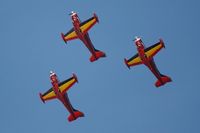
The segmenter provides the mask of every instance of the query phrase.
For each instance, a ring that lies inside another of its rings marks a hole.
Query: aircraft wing
[[[78,37],[75,31],[74,32],[74,28],[73,27],[70,31],[65,34],[61,33],[63,40],[66,42],[70,40],[77,39]]]
[[[140,58],[138,54],[135,55],[129,59],[127,59],[129,60],[125,59],[125,64],[130,68],[132,66],[133,66],[137,65],[142,64],[142,60]]]
[[[161,49],[165,47],[164,44],[164,43],[160,38],[160,42],[157,43],[145,49],[145,53],[147,57],[151,58],[158,53]]]
[[[81,31],[85,34],[89,31],[88,30],[98,22],[98,18],[95,13],[94,16],[85,21],[80,24]]]
[[[75,74],[72,74],[74,75],[70,78],[61,82],[60,84],[59,82],[59,89],[62,94],[63,94],[67,93],[65,92],[68,91],[71,86],[77,82],[78,82],[77,78]]]
[[[59,84],[59,89],[62,94],[65,94],[68,89],[69,91],[69,89],[74,83],[78,82],[77,78],[75,74],[72,74],[74,75],[70,78],[60,83]],[[50,100],[56,98],[56,95],[54,91],[53,92],[53,88],[50,88],[48,91],[43,94],[39,93],[41,94],[39,94],[42,101],[45,102],[48,100]]]
[[[46,100],[50,100],[56,98],[56,94],[54,93],[53,88],[50,88],[48,91],[43,94],[40,93],[40,97],[43,102],[48,101]]]

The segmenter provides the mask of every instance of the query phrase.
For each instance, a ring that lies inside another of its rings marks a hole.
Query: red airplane
[[[48,90],[48,91],[43,94],[39,93],[40,97],[44,104],[47,100],[55,99],[56,98],[61,101],[66,108],[69,112],[70,114],[68,118],[69,123],[70,122],[74,120],[75,120],[80,117],[83,117],[84,115],[83,113],[73,108],[68,97],[67,92],[71,86],[77,82],[78,82],[76,75],[74,73],[72,77],[68,79],[63,81],[64,82],[59,82],[58,78],[57,80],[57,75],[53,72],[51,70],[50,75],[50,79],[53,87]]]
[[[76,13],[72,11],[70,14],[72,21],[74,27],[67,33],[65,34],[61,33],[61,35],[66,44],[69,40],[77,39],[79,38],[85,45],[91,53],[93,55],[90,57],[90,61],[93,62],[100,58],[101,57],[106,57],[106,55],[105,53],[94,48],[94,47],[90,39],[88,32],[91,28],[93,26],[98,22],[98,18],[96,14],[92,15],[94,16],[92,17],[87,20],[83,22],[81,22],[77,14],[78,13]]]
[[[145,47],[141,39],[141,38],[136,37],[135,42],[138,52],[138,53],[131,58],[127,60],[128,59],[124,59],[125,63],[129,69],[132,66],[134,66],[139,64],[143,64],[147,66],[150,70],[156,77],[158,79],[155,84],[156,87],[159,87],[167,83],[172,81],[171,78],[160,73],[156,66],[155,62],[154,61],[153,56],[157,54],[161,49],[165,47],[164,44],[163,40],[161,38],[159,42],[147,48],[145,48]]]

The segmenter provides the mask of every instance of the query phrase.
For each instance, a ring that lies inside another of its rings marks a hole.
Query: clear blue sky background
[[[0,133],[41,133],[39,132],[51,133],[121,133],[200,133],[200,87],[199,83],[200,67],[199,53],[200,45],[199,41],[200,29],[200,2],[196,0],[105,0],[94,0],[82,1],[70,0],[1,0],[0,3],[0,36],[1,41],[0,46],[0,68],[1,72],[0,81],[1,85],[0,102]],[[168,75],[173,79],[172,83],[167,84],[159,89],[154,86],[156,79],[146,67],[141,65],[128,70],[122,59],[132,57],[136,52],[136,48],[132,41],[135,36],[141,36],[146,46],[156,43],[161,37],[165,41],[166,49],[161,50],[159,54],[155,57],[156,64],[161,72]],[[79,83],[74,85],[69,92],[69,96],[74,107],[84,112],[86,116],[71,123],[67,121],[69,113],[57,99],[43,104],[38,95],[39,92],[44,92],[50,88],[49,71],[54,70],[61,80],[68,78],[74,73],[78,75]],[[82,21],[91,17],[94,12],[98,15],[100,22],[91,29],[89,33],[94,46],[98,49],[106,52],[107,57],[91,64],[89,60],[90,53],[79,40],[70,41],[66,46],[60,36],[60,32],[66,32],[73,27],[68,13],[73,10],[78,12],[79,16]]]

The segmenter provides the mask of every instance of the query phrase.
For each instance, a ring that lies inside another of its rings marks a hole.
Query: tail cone
[[[96,51],[94,56],[93,54],[90,58],[90,61],[93,62],[97,60],[102,57],[106,57],[105,53],[101,51],[97,51]]]
[[[70,122],[75,120],[80,117],[84,117],[84,114],[82,112],[78,111],[74,112],[72,115],[71,113],[69,117],[68,118],[69,123]]]
[[[170,77],[166,76],[163,75],[161,78],[161,80],[157,80],[155,84],[156,87],[159,87],[167,83],[167,82],[171,82],[172,81]]]

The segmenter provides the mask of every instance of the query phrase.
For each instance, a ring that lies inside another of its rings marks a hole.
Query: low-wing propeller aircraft
[[[89,36],[88,32],[91,28],[93,26],[98,22],[99,22],[97,15],[94,13],[93,17],[92,17],[87,20],[83,22],[81,22],[77,14],[78,13],[76,13],[72,11],[69,15],[70,15],[72,20],[73,26],[73,27],[70,31],[65,34],[61,33],[61,35],[66,44],[67,42],[67,41],[75,39],[80,39],[85,45],[91,53],[93,55],[90,57],[90,61],[93,62],[100,58],[101,57],[105,57],[106,55],[105,53],[99,50],[95,49],[95,48],[92,43]]]
[[[141,39],[141,38],[136,37],[135,39],[135,43],[137,48],[138,53],[131,58],[127,60],[128,59],[124,59],[124,61],[128,68],[129,68],[136,65],[143,64],[147,66],[150,70],[156,77],[158,79],[155,84],[156,87],[159,87],[167,83],[172,81],[171,78],[165,75],[161,74],[157,68],[153,58],[153,56],[157,54],[161,49],[165,47],[164,44],[163,40],[161,38],[159,42],[147,48],[145,48],[145,47]]]
[[[50,74],[50,79],[52,84],[52,88],[51,88],[46,92],[43,94],[39,93],[39,95],[41,99],[43,102],[44,103],[49,100],[57,98],[59,100],[60,100],[69,112],[70,114],[68,118],[69,123],[70,122],[80,117],[83,117],[84,115],[83,113],[73,108],[73,107],[70,102],[70,101],[66,92],[70,89],[71,86],[77,82],[78,82],[77,78],[75,74],[70,78],[61,82],[59,82],[59,81],[56,74],[55,73],[51,71]]]

